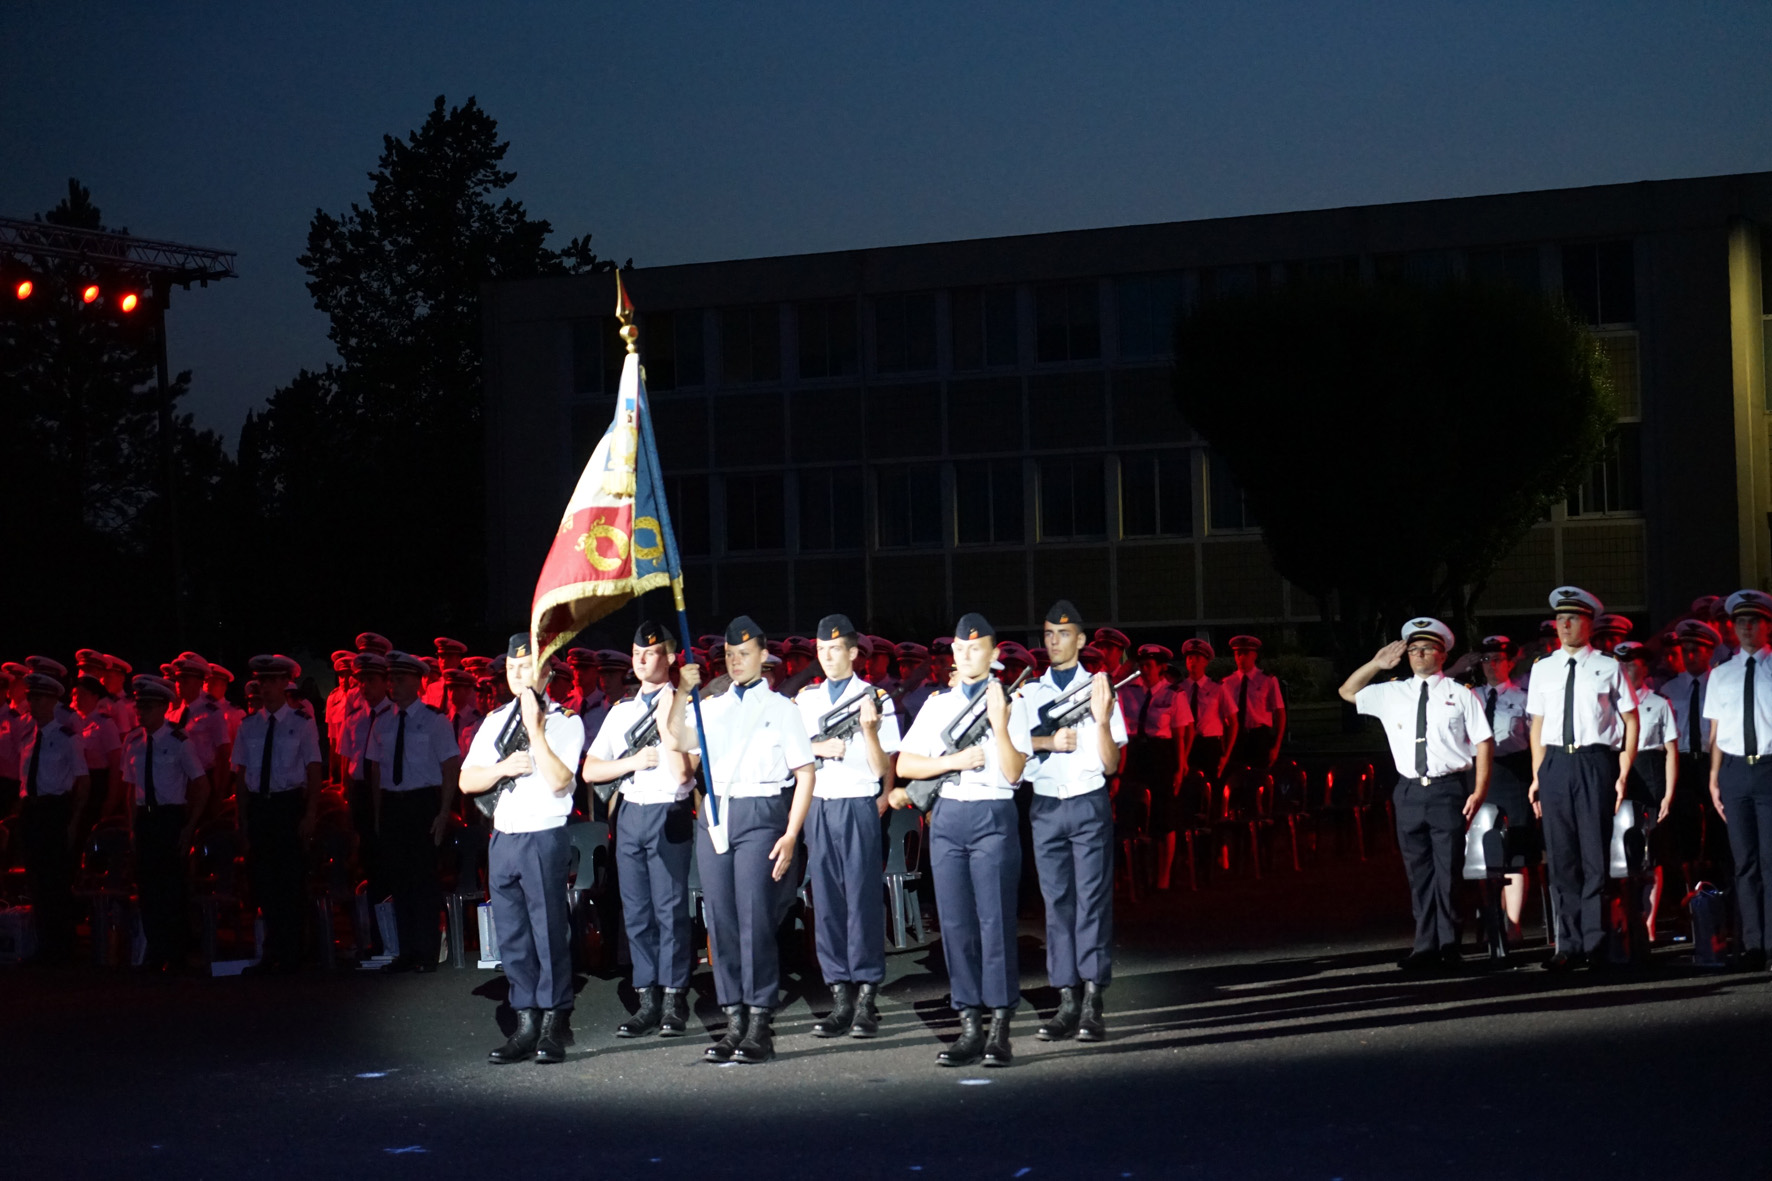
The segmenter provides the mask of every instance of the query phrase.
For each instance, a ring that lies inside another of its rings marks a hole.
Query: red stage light
[[[95,284],[86,286],[83,290],[81,297],[83,302],[87,304],[91,304],[97,301],[100,295],[100,288]]]
[[[30,298],[34,291],[34,284],[32,280],[28,279],[18,280],[15,289],[15,297],[20,301]]]
[[[119,303],[120,310],[124,313],[131,313],[136,310],[139,302],[139,298],[137,294],[132,291],[123,295]]]

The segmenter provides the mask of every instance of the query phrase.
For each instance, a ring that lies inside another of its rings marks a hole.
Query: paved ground
[[[91,969],[0,969],[0,1106],[5,1176],[438,1176],[978,1178],[1054,1177],[1307,1178],[1771,1177],[1772,979],[1697,972],[1672,948],[1647,973],[1558,979],[1534,968],[1407,982],[1393,968],[1408,924],[1400,868],[1383,859],[1122,906],[1120,972],[1110,996],[1111,1041],[1096,1047],[1038,1044],[1024,1015],[1013,1069],[938,1070],[933,1054],[955,1031],[931,951],[893,955],[880,1041],[821,1043],[807,1032],[824,995],[794,979],[774,1065],[713,1067],[698,1061],[707,1037],[620,1043],[609,1034],[630,1002],[611,980],[589,979],[578,996],[577,1041],[567,1065],[489,1067],[483,1056],[499,1039],[503,977],[478,970],[392,979],[314,974],[279,980],[144,979]],[[1049,1012],[1035,923],[1023,934],[1026,997]],[[697,1016],[710,1028],[720,1021],[703,974]]]

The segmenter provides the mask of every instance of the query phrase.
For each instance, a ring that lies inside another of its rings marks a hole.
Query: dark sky
[[[9,0],[0,14],[0,214],[26,216],[54,205],[71,175],[89,184],[108,221],[140,234],[238,250],[240,279],[174,298],[171,360],[196,372],[190,408],[232,439],[244,411],[330,350],[295,261],[316,207],[338,212],[362,198],[384,134],[415,128],[436,95],[479,98],[511,141],[516,195],[564,236],[590,230],[601,254],[656,264],[1772,168],[1772,3],[1184,3],[696,4],[508,3],[94,4]]]

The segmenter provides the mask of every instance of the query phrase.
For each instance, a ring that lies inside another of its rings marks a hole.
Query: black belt
[[[1418,776],[1412,775],[1404,777],[1406,781],[1417,783],[1423,786],[1430,786],[1435,783],[1454,781],[1462,782],[1463,775],[1470,769],[1467,768],[1463,770],[1436,776]]]
[[[1772,755],[1751,755],[1739,756],[1725,755],[1726,758],[1752,766],[1758,765],[1761,762],[1768,761],[1772,761]]]
[[[1611,746],[1602,743],[1600,744],[1575,745],[1569,744],[1556,744],[1548,749],[1568,754],[1598,752],[1611,754],[1616,752]]]

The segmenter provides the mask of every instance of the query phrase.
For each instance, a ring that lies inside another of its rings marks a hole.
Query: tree
[[[339,216],[316,210],[302,263],[317,308],[327,314],[339,361],[319,372],[303,371],[242,429],[241,460],[272,535],[301,558],[350,577],[349,598],[323,597],[306,620],[314,644],[369,626],[385,631],[420,626],[477,631],[482,626],[484,522],[480,287],[493,280],[614,268],[591,252],[589,235],[574,238],[560,251],[548,247],[551,223],[530,217],[520,202],[494,199],[517,175],[500,167],[510,146],[474,99],[453,108],[439,95],[423,125],[402,139],[387,135],[366,202]]]
[[[1335,620],[1340,644],[1360,654],[1409,613],[1444,613],[1467,636],[1475,602],[1494,567],[1598,459],[1616,416],[1598,345],[1558,303],[1513,287],[1457,282],[1433,286],[1305,284],[1201,304],[1179,322],[1175,334],[1175,384],[1181,410],[1228,464],[1248,499],[1280,575],[1314,595]]]

